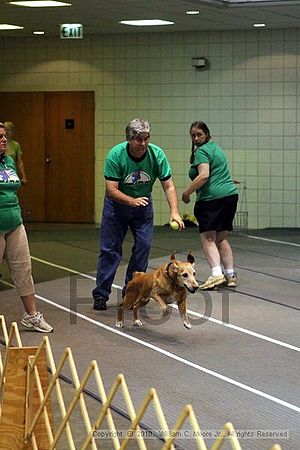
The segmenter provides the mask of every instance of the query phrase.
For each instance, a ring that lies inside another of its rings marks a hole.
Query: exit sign
[[[60,27],[60,37],[63,39],[79,39],[83,37],[83,25],[81,24],[62,24]]]

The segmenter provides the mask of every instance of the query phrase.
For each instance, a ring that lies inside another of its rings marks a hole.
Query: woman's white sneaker
[[[25,312],[21,320],[21,324],[27,328],[36,331],[46,333],[52,332],[53,331],[53,327],[46,322],[44,318],[42,313],[38,312],[37,311],[34,315],[30,315],[26,313]]]
[[[221,275],[213,276],[211,275],[206,281],[206,282],[200,285],[200,289],[205,290],[213,289],[213,288],[217,286],[222,285],[226,282],[226,279],[224,275],[222,273]]]

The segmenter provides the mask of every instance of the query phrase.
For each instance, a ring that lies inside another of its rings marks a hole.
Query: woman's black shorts
[[[219,232],[227,230],[228,231],[232,231],[233,227],[233,221],[235,213],[237,208],[238,196],[237,194],[214,200],[208,201],[204,201],[202,200],[195,202],[194,213],[199,225],[199,232],[202,233],[208,231],[214,231]]]

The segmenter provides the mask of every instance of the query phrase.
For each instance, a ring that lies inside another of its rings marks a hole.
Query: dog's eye
[[[188,274],[187,273],[183,273],[182,276],[183,277],[187,278],[188,276]]]

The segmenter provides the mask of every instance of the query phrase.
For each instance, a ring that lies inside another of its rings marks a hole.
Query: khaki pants
[[[12,279],[18,293],[21,297],[29,295],[34,293],[34,285],[32,277],[32,272],[31,261],[28,242],[26,232],[24,226],[21,225],[13,231],[9,232],[0,232],[0,268],[5,257],[10,273]]]

